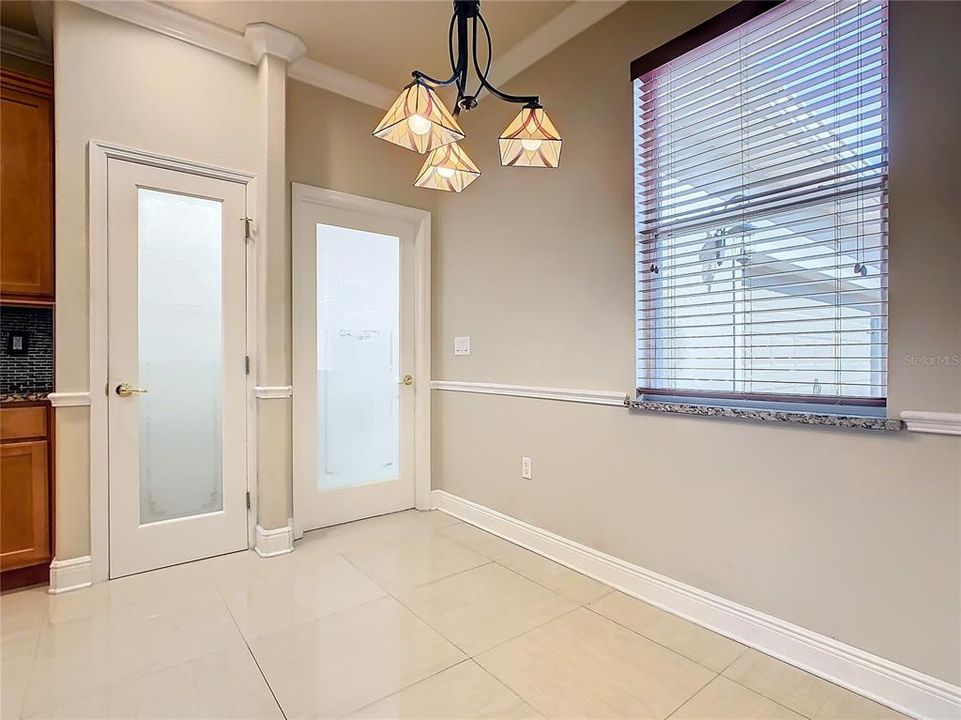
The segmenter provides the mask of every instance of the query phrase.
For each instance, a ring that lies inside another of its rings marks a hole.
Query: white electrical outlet
[[[471,353],[470,340],[470,336],[459,336],[454,338],[454,356],[469,356]]]
[[[528,480],[532,479],[532,460],[530,457],[522,456],[521,473],[522,478]]]

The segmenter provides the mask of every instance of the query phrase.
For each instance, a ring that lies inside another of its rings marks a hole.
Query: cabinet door
[[[54,293],[53,270],[53,241],[51,99],[18,90],[10,86],[5,76],[0,99],[0,228],[0,295],[52,298]]]
[[[48,488],[48,441],[26,442],[0,444],[0,569],[5,570],[29,565],[50,559]]]

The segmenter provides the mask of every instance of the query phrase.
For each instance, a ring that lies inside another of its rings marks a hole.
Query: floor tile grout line
[[[492,562],[545,588],[569,601],[574,602],[586,607],[587,603],[596,601],[617,590],[606,583],[602,582],[564,565],[542,554],[489,532],[480,527],[461,520],[461,524],[466,525],[500,540],[516,548],[530,553],[541,559],[554,564],[576,575],[607,588],[606,592],[596,598],[583,602],[563,595],[555,589],[524,573],[504,563],[504,553],[494,557],[487,555],[481,551],[453,538],[445,538],[462,546],[476,553],[489,557]]]
[[[441,581],[490,564],[496,562],[479,553],[472,551],[473,553],[486,560],[480,564],[465,568],[443,576],[431,579],[421,583],[417,583],[409,587],[415,588]],[[382,584],[379,580],[370,573],[366,571],[345,554],[342,551],[341,555],[356,569],[363,574],[369,579],[387,592],[393,594],[391,589]],[[448,539],[448,541],[456,544],[456,542]]]
[[[231,609],[219,585],[214,581],[213,583],[219,595],[227,613],[234,625],[251,658],[254,663],[284,720],[288,720],[286,712],[276,695],[272,686],[261,666],[247,638],[240,627],[238,622]]]
[[[183,665],[201,658],[216,654],[228,648],[220,648],[171,663],[161,663],[155,667],[149,669],[123,678],[119,680],[112,680],[97,684],[82,691],[68,696],[55,703],[35,708],[28,717],[29,718],[41,713],[48,712],[82,699],[96,695],[97,693],[105,691],[117,686],[129,684],[156,674],[164,672]],[[85,592],[92,589],[90,586],[79,590],[76,592]],[[219,590],[215,582],[211,581],[212,584],[219,595]],[[20,720],[25,720],[23,716],[24,709],[21,709]],[[65,655],[71,655],[82,651],[73,651]],[[145,575],[150,572],[155,571],[146,571],[142,573],[136,575]],[[116,580],[108,580],[104,582],[105,586],[109,583]],[[28,683],[28,693],[32,677]],[[157,570],[162,570],[167,568],[160,568]],[[192,608],[195,612],[198,608]],[[38,637],[38,649],[40,641]],[[26,698],[26,693],[24,699],[24,705]],[[141,623],[144,618],[140,618]],[[243,639],[242,632],[241,639]]]
[[[456,576],[494,563],[496,561],[484,559],[486,560],[480,564],[459,570],[450,574],[428,580],[424,582],[405,587],[404,589],[413,589],[418,588],[438,582],[443,581]],[[399,597],[396,596],[393,589],[385,585],[370,573],[366,571],[349,557],[342,552],[341,556],[353,567],[360,572],[372,582],[403,604]]]
[[[578,610],[582,606],[576,606],[565,612],[536,625],[516,635],[514,635],[490,647],[474,653],[469,652],[455,643],[451,638],[420,615],[389,589],[385,589],[398,603],[460,652],[465,655],[465,659],[474,660],[478,656],[504,644],[517,639],[528,633]],[[496,565],[522,578],[527,579],[523,576],[508,568],[504,568],[494,561],[490,562],[464,570],[449,576],[418,585],[417,587],[421,587],[453,577],[457,575],[491,565]],[[525,702],[530,702],[521,696]],[[567,600],[558,595],[562,600]],[[350,562],[350,558],[345,558]]]
[[[472,660],[480,656],[501,647],[506,644],[519,639],[526,635],[535,631],[557,620],[559,620],[583,608],[576,606],[560,614],[519,633],[499,642],[492,646],[479,651],[470,656]]]
[[[474,552],[489,558],[492,562],[499,562],[500,556],[492,556],[476,548],[471,546],[465,542],[443,535],[447,539],[461,546]],[[487,534],[494,538],[514,547],[521,548],[523,547],[510,541],[488,532],[477,526],[460,520],[460,525],[466,526]],[[454,524],[440,527],[434,531],[440,533],[444,530],[453,527],[458,527]]]
[[[49,605],[50,605],[51,596],[46,596],[44,606],[43,615],[30,657],[27,681],[20,699],[16,716],[18,719],[23,717],[27,697],[33,681],[34,672],[42,635],[46,629],[50,613]]]
[[[719,671],[714,669],[674,648],[659,641],[613,618],[606,616],[590,606],[583,606],[589,611],[601,618],[609,621],[645,639],[713,673],[720,675],[746,652],[747,648],[743,651],[723,669]],[[726,639],[730,639],[723,636],[718,636]]]
[[[343,550],[337,553],[355,569],[388,594],[376,600],[381,600],[385,597],[389,597],[454,648],[465,657],[420,679],[403,686],[341,716],[345,717],[362,710],[392,696],[464,663],[474,661],[472,656],[410,607],[396,594],[394,590],[383,585],[375,578],[356,564]],[[492,560],[479,565],[459,571],[450,575],[425,582],[413,587],[421,587],[436,582],[492,564]],[[433,528],[431,534],[437,531]]]
[[[445,634],[435,627],[407,604],[389,588],[384,588],[378,584],[385,592],[401,606],[465,656],[465,659],[469,659],[473,656],[455,643]],[[488,562],[459,572],[441,579],[443,580],[461,573],[487,566],[492,563]],[[439,580],[434,580],[414,587],[420,587],[431,584]],[[345,558],[354,567],[363,574],[362,570],[354,565],[349,558]],[[372,582],[377,582],[371,578]]]
[[[519,700],[533,709],[545,719],[549,716],[540,710],[533,701],[525,697],[520,691],[513,688],[502,679],[487,668],[480,664],[475,657],[470,657],[469,660],[484,673],[492,678],[504,688],[516,696]]]
[[[770,696],[758,689],[753,688],[734,678],[723,674],[723,670],[720,676],[734,683],[740,687],[761,697],[779,706],[784,708],[797,715],[808,720],[816,720],[813,716],[807,714],[785,704]],[[859,697],[865,697],[859,695],[855,694]]]
[[[742,644],[743,650],[732,660],[723,667],[719,672],[719,674],[724,675],[724,673],[747,653],[751,648]],[[738,642],[733,640],[732,640],[732,642]]]
[[[338,716],[338,718],[345,718],[368,708],[388,698],[398,694],[419,684],[427,681],[445,672],[461,665],[465,663],[472,662],[472,658],[465,656],[465,657],[450,665],[435,671],[420,679],[403,686],[396,690],[390,692],[358,708],[349,711]]]
[[[517,569],[505,564],[499,560],[493,560],[499,565],[505,569],[538,585],[548,590],[557,595],[566,601],[575,603],[586,608],[587,603],[572,599],[564,595],[557,590],[529,576]],[[610,591],[616,590],[605,584],[595,580],[562,565],[555,563],[573,573],[579,575],[610,589]],[[551,562],[555,562],[547,558],[532,551],[527,551]],[[607,592],[603,595],[587,602],[594,602],[611,593]]]
[[[680,703],[669,715],[664,718],[664,720],[669,720],[679,711],[719,677],[720,677],[720,673],[714,673],[716,674],[712,677],[692,694]]]
[[[754,688],[737,679],[724,674],[737,660],[748,652],[752,651],[764,657],[771,658],[788,666],[793,669],[810,676],[817,681],[825,683],[839,691],[850,694],[857,698],[876,704],[890,711],[900,715],[904,714],[884,704],[820,677],[803,669],[780,660],[754,648],[747,647],[745,651],[736,660],[731,662],[721,673],[722,676],[741,687],[762,697],[800,716],[809,720],[816,720],[815,716],[806,714],[800,710],[787,705],[759,689]]]

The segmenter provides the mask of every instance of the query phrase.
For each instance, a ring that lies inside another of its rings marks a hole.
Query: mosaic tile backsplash
[[[0,309],[0,394],[5,395],[17,393],[46,393],[53,391],[53,309],[45,307],[19,307],[5,306]],[[12,344],[12,336],[25,335],[26,347],[22,351]]]

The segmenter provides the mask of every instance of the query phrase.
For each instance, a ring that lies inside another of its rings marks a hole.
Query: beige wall
[[[625,409],[435,391],[433,403],[433,481],[436,486],[668,576],[957,684],[961,678],[961,529],[961,438],[841,431],[628,413]],[[517,109],[488,101],[464,120],[467,148],[485,174],[464,193],[440,198],[434,229],[434,378],[629,391],[633,385],[633,220],[631,87],[629,61],[715,13],[722,4],[634,3],[621,9],[511,81],[512,92],[538,92],[565,140],[560,170],[502,169],[497,162],[495,138]],[[961,355],[961,199],[958,192],[959,62],[957,58],[961,3],[893,3],[891,11],[891,268],[890,409],[961,411],[961,368],[947,364],[924,367],[904,363],[904,355]],[[472,356],[452,357],[452,337],[471,335]],[[534,457],[534,481],[519,480],[520,455]]]
[[[70,3],[55,3],[56,233],[56,389],[60,392],[98,390],[89,386],[87,196],[87,144],[92,139],[257,173],[261,141],[257,69]],[[56,507],[56,554],[61,560],[89,553],[89,420],[86,407],[57,410]]]
[[[287,108],[287,180],[429,210],[433,210],[436,193],[413,187],[413,180],[423,161],[423,157],[376,139],[370,134],[383,115],[384,111],[291,79],[288,83]]]

